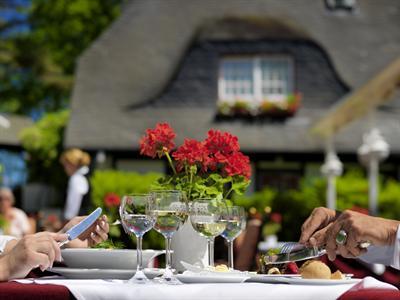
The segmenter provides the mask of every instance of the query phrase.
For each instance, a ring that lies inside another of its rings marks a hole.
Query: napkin
[[[366,277],[361,281],[353,286],[350,290],[351,291],[355,291],[363,289],[371,288],[376,289],[383,289],[398,290],[396,287],[390,284],[383,282],[380,281],[372,277],[368,277],[370,276]]]

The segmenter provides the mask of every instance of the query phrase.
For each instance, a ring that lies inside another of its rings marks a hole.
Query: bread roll
[[[302,277],[302,278],[309,279],[331,279],[331,272],[328,266],[324,263],[320,261],[316,260],[311,260],[306,262],[305,262],[300,269],[300,273]]]
[[[331,279],[338,280],[340,280],[345,279],[345,275],[341,273],[342,272],[338,270],[331,275]]]

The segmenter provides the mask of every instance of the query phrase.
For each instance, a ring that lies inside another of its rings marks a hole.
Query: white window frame
[[[288,86],[289,94],[294,93],[294,63],[293,58],[288,55],[261,55],[257,56],[228,56],[221,59],[219,67],[218,84],[218,96],[220,102],[224,102],[233,103],[239,100],[243,100],[256,105],[261,103],[265,100],[276,102],[281,102],[286,100],[288,95],[277,94],[263,95],[262,90],[263,85],[261,64],[263,60],[276,61],[287,60],[289,69],[288,74]],[[224,60],[247,60],[252,63],[253,79],[253,94],[240,95],[240,98],[236,96],[226,94],[226,85],[222,66]]]

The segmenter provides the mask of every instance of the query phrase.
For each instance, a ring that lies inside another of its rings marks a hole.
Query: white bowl
[[[136,259],[136,250],[122,249],[94,249],[74,248],[69,249],[63,249],[61,252],[64,263],[71,268],[85,268],[89,269],[93,268],[104,269],[136,269],[137,260]],[[142,255],[143,267],[146,267],[153,258],[165,252],[162,250],[143,250]]]

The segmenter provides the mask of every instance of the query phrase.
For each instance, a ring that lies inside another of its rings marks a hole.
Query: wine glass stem
[[[171,270],[171,244],[172,238],[170,237],[166,237],[166,268],[167,270]]]
[[[212,267],[214,266],[214,238],[209,238],[207,239],[208,247],[208,265]]]
[[[228,246],[228,265],[229,269],[232,269],[233,271],[234,267],[233,246],[233,240],[227,240]]]
[[[140,235],[141,236],[137,236],[137,271],[141,271],[142,269],[142,240],[144,238]]]

